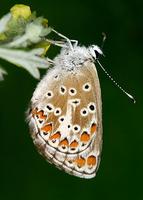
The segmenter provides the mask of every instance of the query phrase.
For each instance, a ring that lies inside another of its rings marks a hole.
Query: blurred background
[[[128,0],[90,0],[86,1],[76,0],[69,1],[65,0],[44,0],[18,1],[0,0],[0,16],[6,14],[13,5],[17,3],[21,3],[29,5],[33,11],[36,10],[38,16],[44,15],[48,20],[50,25],[63,34],[72,39],[77,39],[80,44],[87,46],[94,43],[100,46],[102,39],[102,32],[106,32],[107,38],[104,48],[104,54],[107,56],[100,59],[101,63],[114,78],[124,88],[136,98],[137,103],[133,104],[131,100],[120,91],[108,78],[98,65],[97,68],[101,83],[103,104],[103,116],[104,138],[102,157],[101,164],[98,172],[96,178],[89,180],[80,179],[69,175],[57,169],[45,161],[37,152],[33,144],[29,133],[28,126],[25,121],[25,112],[33,92],[38,82],[26,71],[2,60],[0,62],[8,72],[8,76],[5,76],[5,80],[0,83],[0,184],[0,200],[16,199],[23,200],[34,200],[45,199],[57,200],[78,199],[82,200],[91,199],[98,199],[103,200],[108,199],[112,200],[143,199],[143,195],[142,190],[143,186],[142,182],[143,178],[143,130],[142,126],[143,116],[143,35],[143,1],[139,0],[134,1]],[[52,48],[48,52],[51,58],[57,53],[58,49]],[[41,75],[45,74],[46,71],[42,70]]]

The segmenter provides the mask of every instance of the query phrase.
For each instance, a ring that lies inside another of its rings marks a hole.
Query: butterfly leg
[[[54,61],[47,57],[46,56],[46,60],[50,63],[49,64],[53,65],[54,63]]]
[[[51,44],[61,47],[67,47],[67,43],[63,41],[58,41],[47,39],[45,40]],[[78,41],[76,40],[70,40],[72,44],[73,43],[72,47],[73,45],[75,48],[78,44]]]
[[[74,45],[75,48],[78,44],[78,41],[76,40],[70,40],[73,44],[74,42],[73,46]]]
[[[52,44],[56,46],[63,47],[67,47],[67,44],[63,41],[58,41],[47,39],[45,40],[50,43],[51,44]]]
[[[67,42],[69,46],[71,49],[72,50],[73,50],[73,46],[71,40],[62,34],[53,29],[52,30],[52,31],[62,38],[64,38]]]

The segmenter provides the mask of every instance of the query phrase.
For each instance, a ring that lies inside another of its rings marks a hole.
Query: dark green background
[[[57,30],[70,38],[78,40],[80,44],[87,45],[94,43],[100,45],[102,38],[101,34],[103,30],[107,35],[107,40],[104,48],[105,58],[101,58],[101,61],[104,66],[121,85],[136,97],[137,103],[133,104],[121,91],[116,88],[99,67],[97,67],[101,83],[103,103],[103,114],[104,140],[101,165],[97,174],[96,178],[89,180],[80,179],[66,174],[47,163],[36,151],[29,134],[28,127],[25,121],[25,113],[30,99],[38,81],[34,80],[26,71],[4,61],[0,62],[6,68],[8,72],[4,82],[0,83],[0,184],[0,199],[3,200],[24,200],[54,200],[81,199],[79,200],[92,199],[109,200],[143,199],[143,126],[142,128],[143,120],[143,59],[143,1],[121,0],[85,0],[77,1],[43,0],[37,1],[33,0],[29,1],[18,1],[0,0],[0,16],[8,12],[11,6],[17,3],[22,3],[30,5],[32,9],[37,11],[38,15],[43,15],[49,19],[49,24],[53,26]],[[54,51],[53,47],[49,53],[52,55]],[[43,69],[42,73],[46,73]]]

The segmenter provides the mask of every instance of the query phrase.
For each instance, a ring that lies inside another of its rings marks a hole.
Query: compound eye
[[[101,54],[96,50],[94,50],[96,57],[97,60]]]

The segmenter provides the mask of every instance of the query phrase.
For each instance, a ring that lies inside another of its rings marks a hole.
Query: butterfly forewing
[[[31,107],[29,117],[29,122],[33,139],[41,154],[50,162],[55,164],[59,168],[64,170],[68,173],[79,177],[88,178],[94,177],[99,164],[102,142],[102,133],[101,110],[101,98],[99,81],[95,66],[89,59],[81,65],[76,72],[67,72],[65,73],[54,68],[48,72],[48,73],[38,86],[33,96],[31,103]]]

